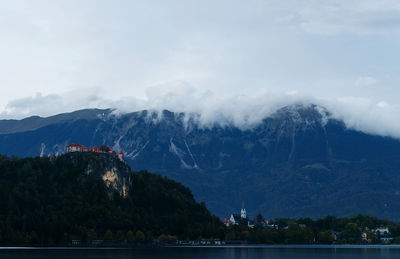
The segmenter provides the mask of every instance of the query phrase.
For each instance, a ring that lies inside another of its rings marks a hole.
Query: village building
[[[67,151],[68,153],[73,152],[87,152],[89,151],[88,147],[84,146],[85,145],[76,144],[72,143],[72,144],[67,145]]]
[[[366,232],[362,232],[361,235],[361,241],[364,243],[368,243],[368,236]]]
[[[388,228],[389,227],[380,227],[378,228],[373,230],[373,231],[377,237],[380,241],[385,243],[390,242],[394,239],[393,238]]]
[[[95,147],[91,148],[91,152],[101,152],[99,148],[97,146],[93,146]]]
[[[124,161],[124,154],[121,150],[118,155],[118,158],[122,161]]]
[[[240,223],[241,219],[241,215],[239,214],[231,214],[231,218],[230,216],[229,221],[230,225],[238,225]]]
[[[263,227],[266,227],[272,229],[279,229],[278,225],[273,223],[273,222],[269,220],[265,220],[261,223]]]
[[[242,206],[240,214],[234,214],[236,213],[231,214],[230,218],[228,219],[223,219],[223,223],[227,226],[234,225],[245,224],[249,227],[254,227],[254,221],[248,219],[247,216],[246,210],[244,206],[244,203],[242,203]]]
[[[341,233],[340,232],[331,230],[332,231],[330,231],[334,242],[336,242],[340,240]]]
[[[241,218],[246,219],[247,218],[246,211],[244,207],[244,203],[242,204],[241,213]]]
[[[389,227],[380,227],[372,231],[376,233],[374,234],[378,234],[381,235],[381,236],[390,234],[390,232],[388,228]]]
[[[223,218],[221,221],[224,225],[229,226],[230,221],[231,220],[227,218]]]

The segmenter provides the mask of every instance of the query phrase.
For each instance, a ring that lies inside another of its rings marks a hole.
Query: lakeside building
[[[251,228],[254,227],[254,221],[248,219],[245,207],[244,208],[244,203],[242,203],[242,207],[239,215],[234,213],[228,218],[222,219],[222,221],[226,226],[237,225],[241,224],[242,225],[246,225]]]
[[[391,234],[388,227],[379,227],[373,230],[372,231],[381,242],[386,243],[390,242],[394,239]]]
[[[239,225],[240,221],[241,221],[241,217],[240,214],[231,214],[231,215],[228,222],[229,225]]]
[[[271,229],[279,229],[279,226],[277,224],[273,224],[270,220],[264,220],[262,223],[263,226]]]
[[[380,227],[372,231],[376,234],[382,235],[381,236],[390,234],[390,232],[388,228],[389,227]]]

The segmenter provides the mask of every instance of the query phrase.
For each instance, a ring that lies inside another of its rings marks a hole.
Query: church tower
[[[244,207],[244,200],[242,203],[241,214],[241,218],[246,219],[247,218],[246,213],[246,211]]]

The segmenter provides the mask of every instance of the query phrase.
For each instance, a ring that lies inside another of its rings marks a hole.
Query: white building
[[[230,225],[238,225],[240,222],[241,216],[238,214],[231,214],[230,219],[229,217]]]
[[[246,210],[244,206],[244,203],[242,203],[242,206],[240,214],[231,214],[230,218],[229,219],[229,223],[227,222],[224,224],[228,226],[231,225],[237,225],[241,223],[239,222],[247,222],[247,225],[250,227],[254,227],[254,222],[249,220],[248,221]]]
[[[374,230],[375,234],[379,234],[378,233],[381,235],[386,235],[390,234],[388,227],[380,227]]]
[[[242,219],[246,219],[247,218],[246,213],[246,211],[244,207],[244,204],[242,204],[241,213],[241,217]]]
[[[88,152],[89,150],[86,146],[78,144],[70,144],[68,145],[67,146],[67,151],[68,153],[73,152]]]

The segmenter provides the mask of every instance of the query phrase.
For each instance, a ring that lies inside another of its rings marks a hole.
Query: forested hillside
[[[208,211],[204,204],[196,203],[190,190],[182,185],[164,177],[144,172],[134,173],[130,171],[126,172],[127,165],[111,155],[87,153],[80,153],[48,158],[22,158],[0,156],[0,244],[44,244],[48,245],[69,243],[74,239],[85,241],[97,239],[112,240],[129,240],[133,242],[150,242],[161,234],[174,235],[180,238],[216,237],[221,226],[219,220]],[[118,176],[127,180],[130,186],[128,195],[124,198],[119,191],[111,186],[107,187],[101,176],[107,173],[110,163]]]

